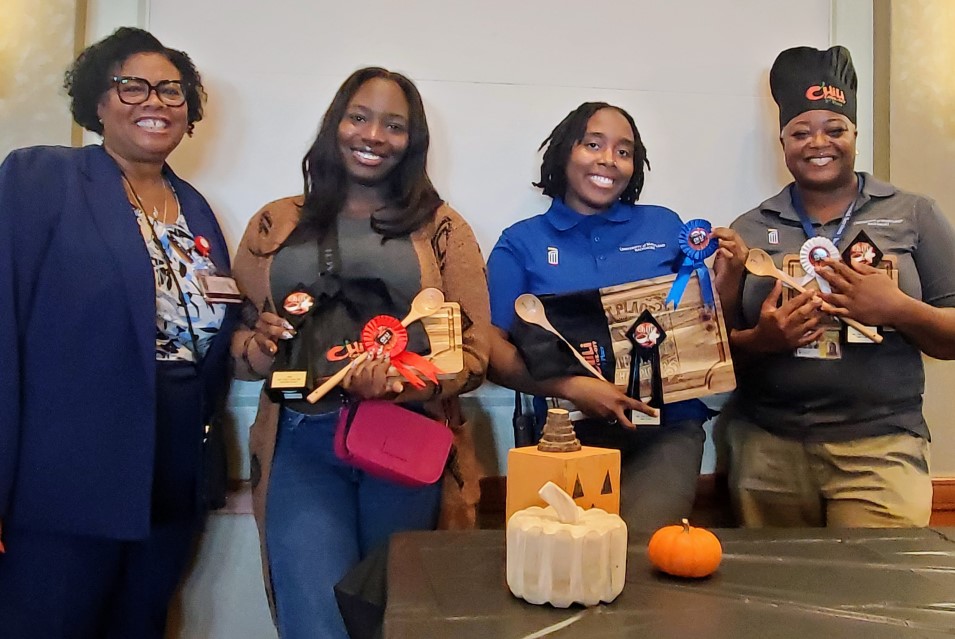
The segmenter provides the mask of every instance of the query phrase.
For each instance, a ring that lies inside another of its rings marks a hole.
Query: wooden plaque
[[[688,282],[680,304],[676,309],[665,307],[665,300],[676,277],[672,275],[600,289],[600,295],[609,327],[616,365],[614,383],[625,391],[629,380],[631,344],[624,335],[643,310],[649,310],[668,336],[660,346],[661,367],[665,403],[671,403],[729,391],[735,389],[735,377],[721,305],[714,290],[715,308],[704,308],[698,277],[694,274]],[[641,397],[649,397],[650,364],[645,364],[641,374]]]

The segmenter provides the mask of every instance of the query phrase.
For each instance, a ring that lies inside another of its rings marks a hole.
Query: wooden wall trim
[[[933,512],[944,512],[955,511],[955,478],[935,478],[933,481]]]

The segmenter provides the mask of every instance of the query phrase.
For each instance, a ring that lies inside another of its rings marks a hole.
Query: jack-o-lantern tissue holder
[[[515,512],[533,506],[547,506],[537,492],[550,480],[572,497],[576,504],[584,509],[599,508],[609,513],[619,514],[620,502],[620,450],[581,446],[575,435],[567,410],[550,408],[539,445],[510,449],[508,456],[506,518],[510,519]]]

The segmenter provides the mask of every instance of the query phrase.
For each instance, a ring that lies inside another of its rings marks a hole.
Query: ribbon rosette
[[[684,224],[680,231],[678,239],[679,245],[685,256],[676,278],[665,301],[666,306],[673,302],[675,308],[679,305],[690,277],[695,272],[699,280],[702,299],[705,307],[711,307],[715,305],[712,285],[708,270],[705,265],[704,260],[715,253],[718,248],[718,242],[711,238],[712,226],[707,220],[695,219]]]
[[[817,274],[817,268],[824,265],[824,260],[828,258],[836,260],[841,259],[836,246],[828,238],[816,236],[806,241],[802,246],[799,254],[801,266],[806,274],[800,284],[804,286],[815,279],[821,291],[825,293],[830,293],[831,289],[827,281]]]
[[[416,371],[437,385],[437,374],[442,372],[427,359],[415,353],[405,350],[408,343],[408,331],[397,318],[386,315],[379,315],[368,321],[361,331],[361,343],[368,354],[373,356],[390,355],[391,363],[402,376],[413,386],[423,389],[426,385],[415,372]]]

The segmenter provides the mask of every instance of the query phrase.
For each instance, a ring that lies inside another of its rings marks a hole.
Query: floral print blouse
[[[210,260],[197,251],[194,238],[181,211],[173,223],[164,223],[152,219],[135,206],[134,211],[151,260],[155,279],[156,297],[156,359],[166,361],[172,360],[196,362],[202,358],[219,329],[225,314],[225,304],[207,302],[202,295],[198,275],[202,270],[214,268]]]

